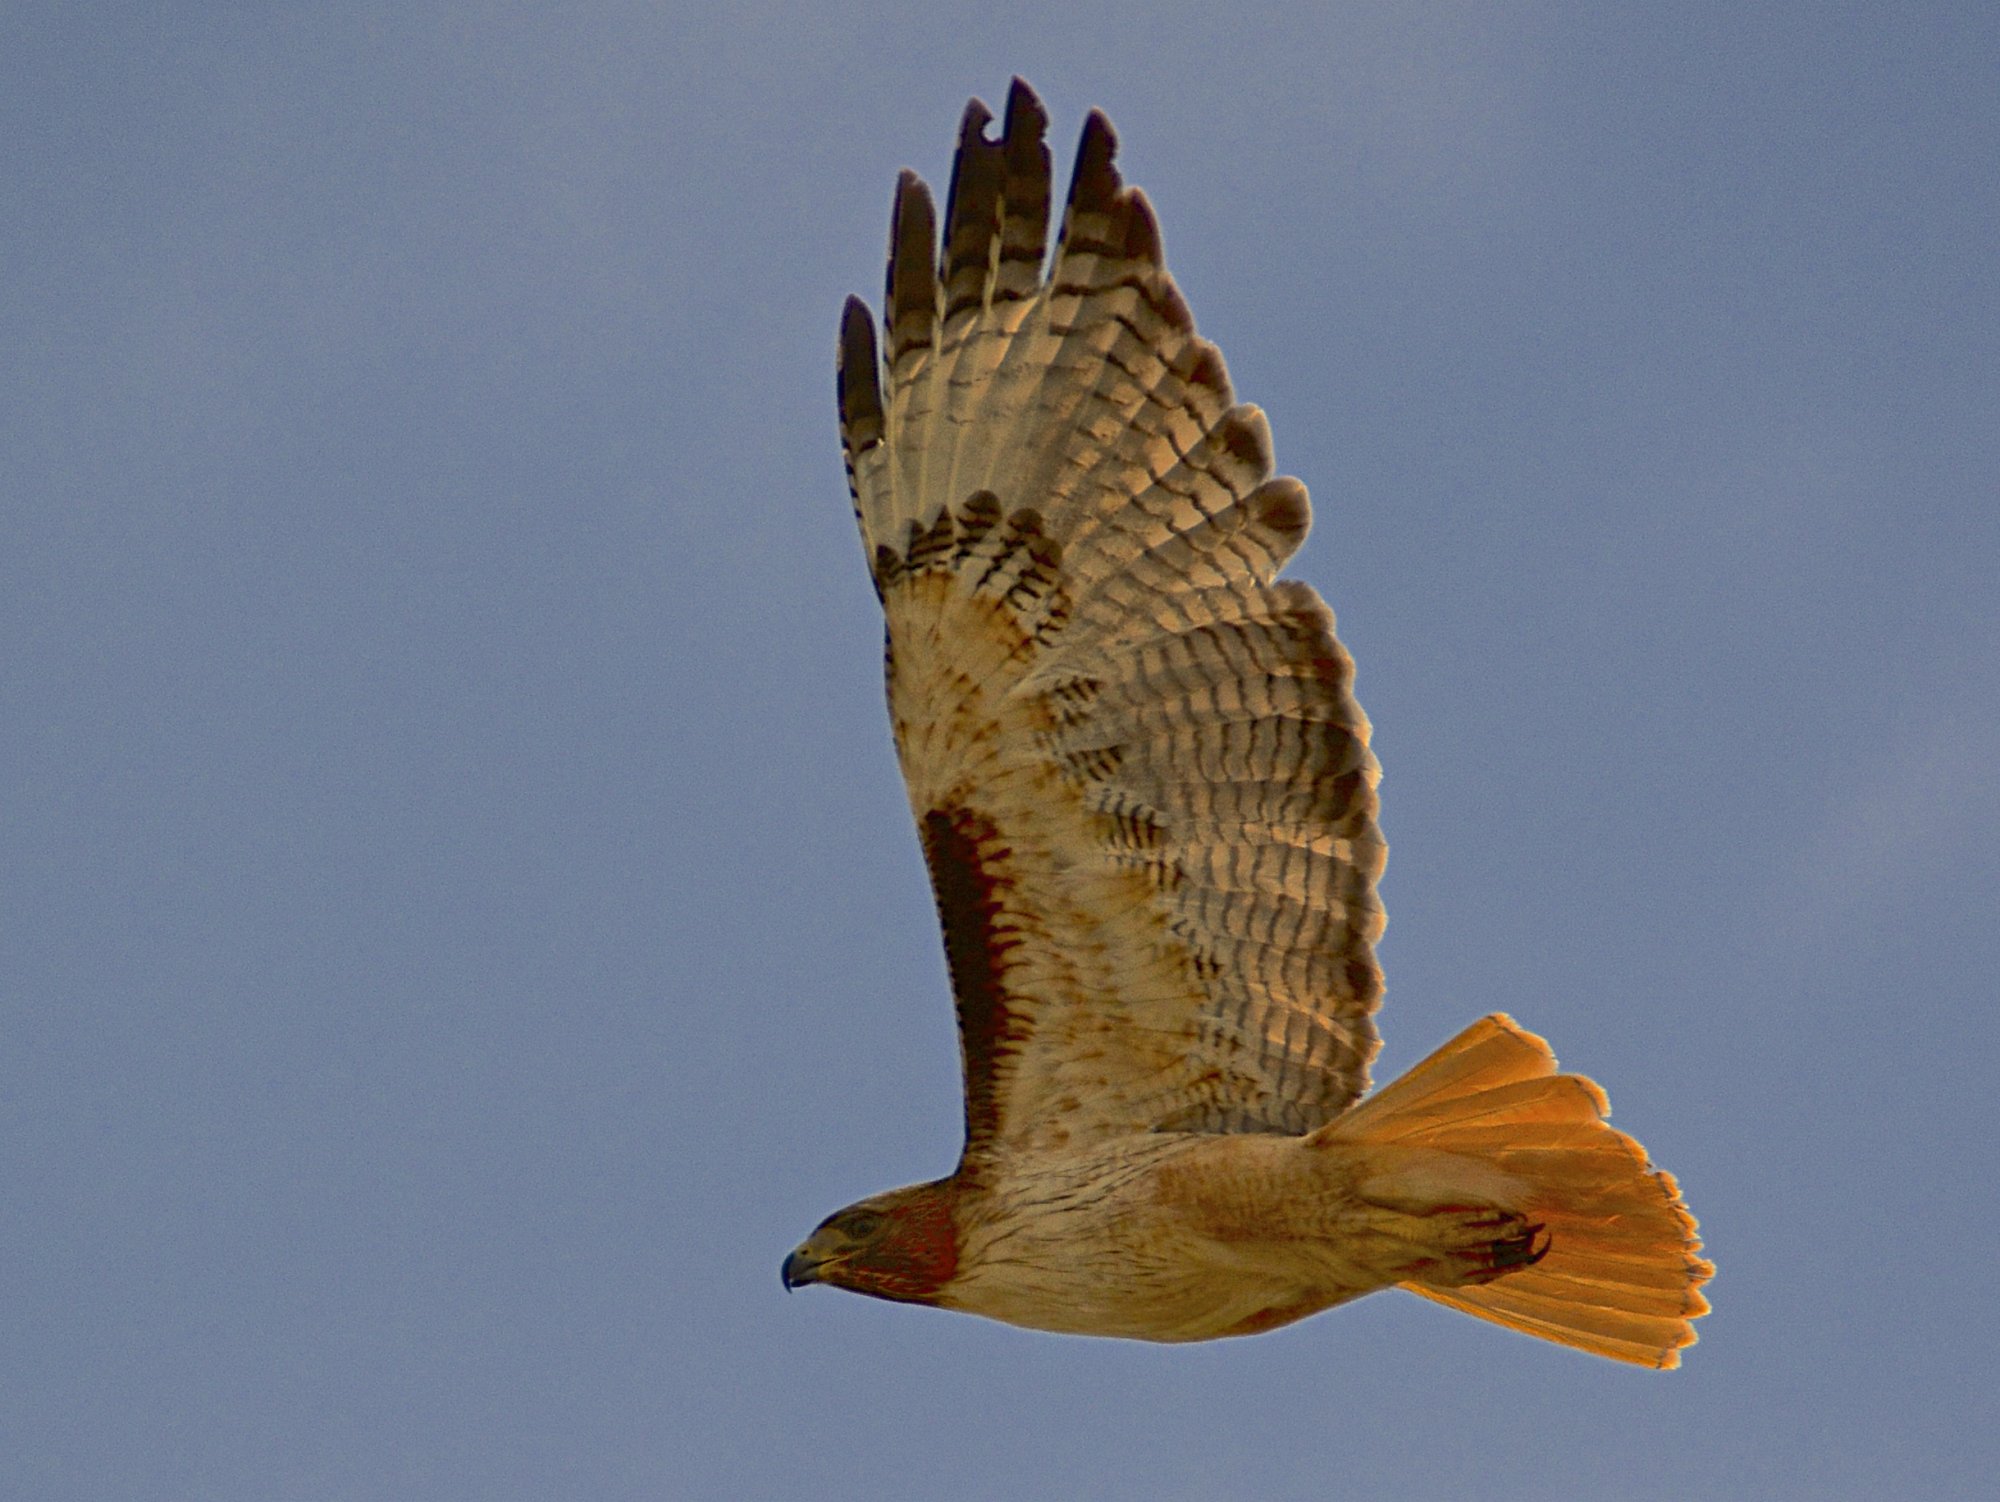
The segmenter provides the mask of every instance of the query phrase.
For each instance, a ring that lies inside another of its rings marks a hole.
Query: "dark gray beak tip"
[[[787,1292],[812,1282],[811,1265],[802,1258],[795,1250],[785,1258],[781,1266],[781,1281]]]

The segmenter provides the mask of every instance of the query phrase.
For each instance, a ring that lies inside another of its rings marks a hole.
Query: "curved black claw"
[[[1553,1242],[1552,1235],[1545,1235],[1545,1224],[1535,1223],[1524,1226],[1518,1234],[1493,1242],[1491,1249],[1491,1266],[1497,1271],[1509,1271],[1538,1264],[1547,1254]],[[1538,1235],[1543,1237],[1539,1248],[1534,1243]]]

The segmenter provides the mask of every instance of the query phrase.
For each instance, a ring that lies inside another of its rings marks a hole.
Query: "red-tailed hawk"
[[[1606,1121],[1605,1095],[1505,1016],[1487,1016],[1381,1092],[1366,1097],[1380,987],[1376,763],[1330,611],[1310,586],[1274,577],[1309,529],[1306,489],[1274,468],[1264,415],[1234,401],[1221,355],[1202,338],[1165,267],[1152,208],[1114,169],[1114,132],[1098,112],[1085,124],[1056,249],[1043,274],[1052,186],[1042,104],[1016,79],[997,142],[980,101],[967,106],[940,238],[927,186],[905,172],[895,194],[881,357],[870,311],[850,298],[841,326],[838,397],[853,504],[886,620],[888,696],[896,742],[941,919],[962,1044],[966,1143],[951,1177],[873,1196],[829,1217],[784,1262],[786,1286],[817,1282],[1054,1331],[1178,1342],[1261,1332],[1390,1285],[1597,1355],[1658,1367],[1676,1366],[1711,1272],[1673,1179]]]

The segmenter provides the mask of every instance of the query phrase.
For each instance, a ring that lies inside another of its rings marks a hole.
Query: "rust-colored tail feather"
[[[1483,1285],[1447,1288],[1411,1283],[1399,1285],[1429,1299],[1511,1328],[1611,1358],[1663,1369],[1679,1366],[1679,1351],[1697,1339],[1691,1322],[1709,1309],[1699,1289],[1714,1269],[1701,1255],[1697,1227],[1671,1175],[1651,1165],[1641,1145],[1604,1122],[1609,1108],[1602,1090],[1586,1077],[1560,1074],[1548,1044],[1501,1014],[1482,1019],[1326,1130],[1342,1140],[1427,1147],[1481,1160],[1530,1186],[1524,1202],[1509,1206],[1547,1229],[1547,1257]]]

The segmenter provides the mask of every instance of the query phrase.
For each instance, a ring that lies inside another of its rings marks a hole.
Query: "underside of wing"
[[[1043,277],[1052,185],[1042,105],[1017,79],[997,141],[979,102],[968,107],[941,232],[924,184],[907,172],[897,186],[881,354],[867,308],[851,299],[842,326],[839,389],[843,437],[857,518],[886,617],[892,723],[944,929],[965,1054],[968,1163],[995,1145],[1079,1142],[1133,1129],[1302,1132],[1329,1121],[1365,1090],[1381,979],[1371,949],[1383,926],[1375,888],[1386,853],[1375,824],[1377,768],[1330,612],[1308,585],[1274,580],[1310,525],[1304,486],[1273,474],[1263,414],[1235,403],[1220,354],[1200,337],[1164,266],[1152,209],[1113,167],[1114,135],[1099,113],[1086,122],[1057,248]]]

